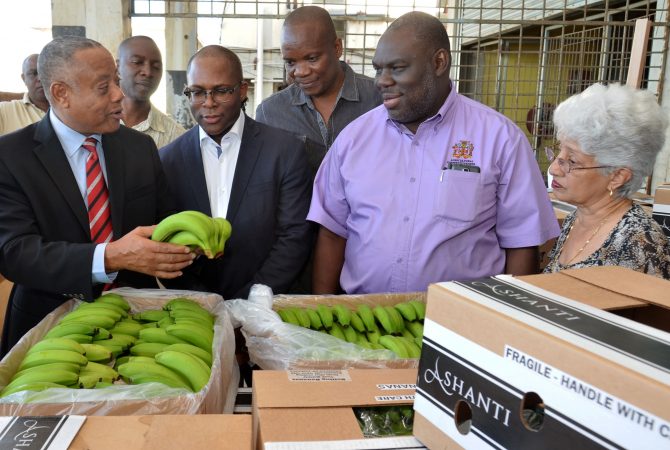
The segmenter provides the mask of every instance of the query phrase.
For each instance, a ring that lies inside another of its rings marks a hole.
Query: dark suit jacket
[[[73,297],[89,301],[101,294],[102,284],[93,285],[91,271],[95,245],[91,242],[87,210],[68,161],[47,115],[43,120],[16,132],[0,137],[0,273],[15,283],[7,310],[2,341],[3,355],[27,331],[39,322],[43,317],[69,298]],[[102,137],[114,234],[116,240],[138,226],[155,224],[163,217],[174,211],[156,148],[151,137],[122,126],[117,132]],[[139,287],[156,286],[154,279],[141,274],[121,271],[116,279],[117,284]]]
[[[257,122],[246,117],[226,218],[232,224],[232,234],[226,244],[223,256],[217,260],[208,261],[200,257],[189,274],[184,277],[181,287],[200,289],[218,293],[225,298],[246,298],[252,284],[261,283],[270,286],[276,294],[286,292],[306,262],[312,243],[312,230],[306,219],[310,204],[312,183],[303,142],[292,134]],[[159,152],[172,194],[179,210],[197,210],[211,216],[211,211],[203,165],[198,125],[162,149]],[[198,281],[189,280],[188,275],[194,275]]]

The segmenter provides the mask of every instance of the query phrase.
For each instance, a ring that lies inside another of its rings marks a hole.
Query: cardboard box
[[[666,236],[670,237],[670,184],[662,184],[656,188],[654,200],[652,216],[661,226],[665,232]]]
[[[474,448],[488,446],[503,448],[669,448],[670,439],[670,334],[601,309],[611,309],[619,314],[649,318],[649,308],[669,324],[670,282],[618,267],[597,267],[588,269],[569,270],[556,274],[516,278],[502,276],[466,282],[441,283],[429,286],[427,313],[415,404],[415,435],[430,448],[457,447]],[[569,295],[572,300],[550,291]]]
[[[199,392],[185,394],[183,390],[170,389],[157,383],[119,386],[102,389],[49,389],[38,393],[26,392],[0,399],[0,415],[8,416],[49,415],[128,415],[229,413],[233,411],[239,376],[239,371],[235,361],[233,328],[222,298],[216,294],[192,291],[157,289],[140,289],[122,288],[112,291],[123,296],[131,306],[131,313],[149,309],[157,309],[174,297],[186,297],[198,302],[206,309],[215,314],[212,373],[208,384]],[[66,314],[77,306],[78,301],[70,300],[54,310],[20,339],[0,363],[0,387],[4,387],[13,376],[30,347],[40,340]],[[27,395],[33,396],[30,402],[24,401]]]
[[[352,407],[406,405],[411,405],[414,397],[417,369],[393,369],[361,370],[353,369],[328,371],[308,370],[276,371],[255,371],[253,382],[253,425],[254,447],[259,449],[284,442],[309,442],[312,448],[320,448],[318,441],[378,440],[364,437],[353,411]],[[336,448],[358,448],[354,446],[343,447]]]
[[[266,370],[283,370],[300,368],[311,369],[382,368],[418,368],[418,359],[384,359],[379,356],[382,351],[365,349],[320,332],[297,326],[279,322],[279,317],[273,312],[257,306],[251,302],[234,300],[225,302],[235,320],[240,320],[248,351],[250,360]],[[343,304],[355,310],[358,304],[366,304],[372,307],[379,305],[391,305],[415,299],[425,301],[425,292],[409,293],[372,294],[362,295],[278,295],[273,298],[272,308],[276,310],[289,307],[314,308],[319,304],[328,305]]]
[[[218,449],[243,450],[252,448],[251,415],[211,415],[126,416],[89,416],[69,447],[69,450],[150,450],[183,449],[202,449],[213,450]]]

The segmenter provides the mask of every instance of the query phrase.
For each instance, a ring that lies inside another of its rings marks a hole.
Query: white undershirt
[[[230,130],[222,137],[220,146],[199,126],[199,134],[204,169],[212,216],[213,217],[226,217],[234,175],[240,148],[245,119],[241,112],[238,118]],[[219,156],[219,147],[221,151]]]

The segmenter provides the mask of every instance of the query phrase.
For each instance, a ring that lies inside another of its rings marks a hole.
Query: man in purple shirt
[[[449,79],[450,49],[446,30],[438,19],[425,13],[411,12],[394,21],[380,39],[373,61],[376,72],[376,83],[385,103],[358,118],[342,131],[327,154],[317,175],[308,219],[320,224],[315,256],[313,287],[315,293],[336,293],[339,287],[350,293],[422,291],[432,282],[475,278],[503,273],[518,275],[538,272],[537,246],[558,235],[559,229],[538,168],[526,137],[509,119],[489,108],[458,94]]]

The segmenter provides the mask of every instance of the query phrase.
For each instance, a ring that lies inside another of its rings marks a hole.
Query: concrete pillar
[[[68,35],[84,36],[99,42],[109,50],[115,57],[118,46],[122,40],[131,35],[130,8],[130,0],[108,0],[103,2],[95,0],[52,0],[51,4],[52,16],[52,35],[56,37]]]
[[[165,39],[166,45],[165,66],[167,75],[166,84],[166,112],[174,117],[174,119],[187,129],[191,128],[195,123],[190,112],[188,100],[183,94],[183,90],[186,83],[186,68],[189,58],[198,50],[197,37],[197,18],[165,18]],[[197,13],[195,2],[168,2],[168,13]]]

